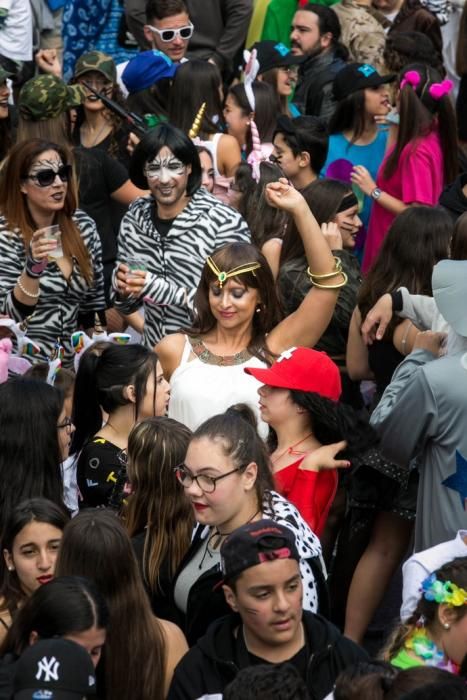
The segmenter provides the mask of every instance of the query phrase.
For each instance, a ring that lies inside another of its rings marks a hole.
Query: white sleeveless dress
[[[195,351],[193,347],[204,348],[198,338],[193,339],[193,346],[185,335],[185,344],[180,364],[173,373],[171,379],[171,392],[168,415],[194,430],[208,418],[224,412],[235,403],[246,403],[254,412],[258,421],[258,431],[264,439],[268,433],[268,425],[260,420],[258,389],[260,385],[254,378],[244,372],[244,367],[266,368],[267,364],[255,357],[245,355],[244,362],[240,356],[236,364],[213,364],[218,358],[206,349],[193,359],[189,360],[190,354]]]

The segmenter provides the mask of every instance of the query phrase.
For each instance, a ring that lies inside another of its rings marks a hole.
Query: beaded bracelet
[[[348,281],[348,277],[346,273],[342,271],[340,273],[344,279],[343,280],[343,281],[337,284],[331,285],[326,285],[318,283],[314,281],[313,282],[313,286],[314,286],[321,289],[338,289],[346,285]]]
[[[17,280],[17,285],[21,291],[24,295],[30,298],[35,299],[39,298],[40,294],[40,290],[36,293],[29,292],[28,289],[27,291],[21,282],[19,277]]]

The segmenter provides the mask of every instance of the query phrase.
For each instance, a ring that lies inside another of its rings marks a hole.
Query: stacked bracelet
[[[25,272],[28,277],[35,279],[39,278],[43,273],[48,263],[47,257],[42,260],[37,260],[33,258],[30,245],[26,259]]]
[[[348,277],[342,269],[342,262],[338,257],[334,256],[335,264],[334,270],[329,273],[319,274],[311,273],[309,266],[306,271],[309,278],[313,285],[319,288],[326,289],[337,289],[344,286],[348,282]],[[343,281],[335,285],[320,284],[319,280],[324,280],[329,279],[339,275],[340,275],[344,278]]]
[[[29,292],[29,291],[25,289],[25,288],[21,282],[20,278],[18,278],[17,283],[17,285],[23,294],[28,297],[34,299],[38,299],[40,295],[40,290],[36,293]]]

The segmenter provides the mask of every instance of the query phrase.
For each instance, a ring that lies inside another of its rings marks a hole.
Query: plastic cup
[[[43,229],[43,237],[47,240],[56,240],[56,247],[48,252],[48,258],[53,260],[58,259],[63,257],[64,255],[62,247],[61,232],[59,225],[51,225]]]
[[[144,263],[135,258],[130,258],[125,261],[125,263],[129,269],[129,271],[127,274],[127,279],[134,279],[138,277],[138,275],[131,274],[132,272],[141,271],[146,272],[146,268]]]

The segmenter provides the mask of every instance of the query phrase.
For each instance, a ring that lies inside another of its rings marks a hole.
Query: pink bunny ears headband
[[[447,78],[440,83],[433,83],[428,89],[428,93],[433,100],[438,101],[442,99],[446,95],[450,93],[453,87],[453,82]],[[400,84],[400,88],[401,90],[408,85],[416,89],[419,85],[421,81],[421,77],[418,71],[408,71],[404,76]]]
[[[250,123],[252,146],[252,150],[247,159],[248,164],[251,166],[253,179],[258,183],[260,179],[260,163],[268,159],[273,147],[264,147],[261,142],[257,126],[253,118]],[[244,89],[252,112],[254,113],[256,108],[253,84],[260,67],[257,57],[257,52],[254,48],[251,53],[245,50],[244,53],[245,66],[244,71]]]

